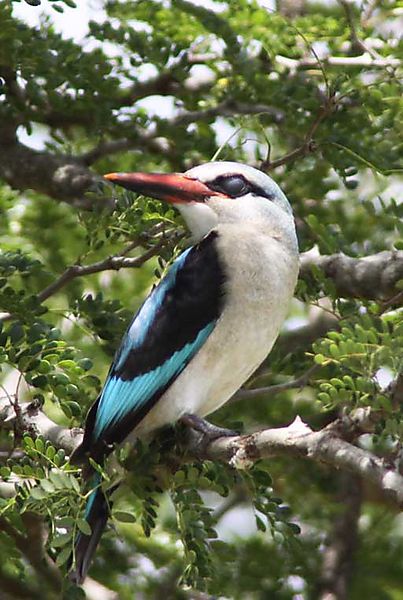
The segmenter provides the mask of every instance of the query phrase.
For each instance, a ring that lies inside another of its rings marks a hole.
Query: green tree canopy
[[[390,0],[354,2],[278,1],[274,11],[253,0],[195,3],[185,0],[102,1],[81,42],[57,31],[50,16],[34,27],[14,15],[16,3],[6,0],[0,4],[0,397],[0,595],[5,598],[181,598],[402,600],[403,507],[402,430],[403,382],[403,246],[402,207],[397,198],[401,165],[401,3]],[[301,254],[300,280],[290,314],[275,348],[257,374],[211,420],[242,432],[240,436],[202,448],[182,429],[164,431],[149,445],[121,448],[106,472],[100,471],[105,489],[114,485],[125,468],[124,483],[113,495],[112,525],[103,538],[89,576],[101,587],[74,588],[66,579],[66,566],[76,532],[89,532],[82,514],[87,492],[80,487],[80,471],[67,462],[72,449],[79,444],[85,414],[96,397],[129,318],[187,241],[183,224],[174,210],[156,201],[113,190],[101,178],[109,171],[181,171],[215,157],[247,163],[269,172],[289,197],[296,218]],[[69,17],[82,14],[71,0],[27,0],[18,7],[27,17],[49,6]]]

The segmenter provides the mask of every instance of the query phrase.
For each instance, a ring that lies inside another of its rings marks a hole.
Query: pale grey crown
[[[245,196],[249,193],[265,197],[291,216],[292,214],[292,209],[287,198],[278,185],[273,179],[263,172],[253,167],[240,163],[229,161],[216,161],[197,166],[187,171],[186,175],[199,180],[208,185],[213,186],[223,178],[237,175],[243,177],[250,185],[253,191],[245,190]],[[241,193],[236,197],[242,197]]]

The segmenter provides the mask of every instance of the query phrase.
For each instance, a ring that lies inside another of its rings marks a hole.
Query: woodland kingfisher
[[[186,418],[193,425],[223,405],[251,375],[268,355],[278,335],[295,288],[299,265],[298,247],[292,210],[284,193],[268,175],[252,167],[234,162],[221,161],[199,165],[182,174],[144,173],[112,173],[105,176],[108,181],[138,193],[172,203],[181,213],[192,235],[192,244],[173,263],[165,276],[153,290],[135,315],[122,340],[100,395],[88,413],[83,440],[71,460],[86,463],[90,457],[101,465],[114,447],[130,437],[144,437],[164,426]],[[91,528],[91,535],[78,534],[70,578],[77,583],[83,582],[108,518],[108,502],[99,485],[89,497],[85,517]]]

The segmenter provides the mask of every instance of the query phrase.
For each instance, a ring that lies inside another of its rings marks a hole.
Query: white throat
[[[210,207],[205,204],[196,202],[185,204],[175,204],[185,220],[191,232],[195,242],[199,241],[207,235],[211,230],[217,226],[218,222],[218,216]]]

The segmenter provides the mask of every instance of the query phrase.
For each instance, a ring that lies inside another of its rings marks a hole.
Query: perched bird
[[[112,173],[105,176],[107,180],[133,191],[174,204],[182,214],[193,236],[193,244],[176,259],[165,277],[146,299],[128,327],[110,370],[101,394],[88,413],[83,440],[72,459],[78,462],[92,458],[101,464],[114,447],[130,436],[142,437],[165,425],[184,419],[187,423],[203,430],[202,417],[214,411],[229,399],[265,359],[277,338],[296,284],[298,269],[298,248],[292,211],[286,196],[271,178],[255,168],[233,162],[211,162],[191,169],[184,174],[132,173]],[[78,583],[84,579],[108,517],[107,500],[99,486],[89,498],[85,516],[91,527],[91,535],[80,534],[75,546],[75,565],[70,577]]]

